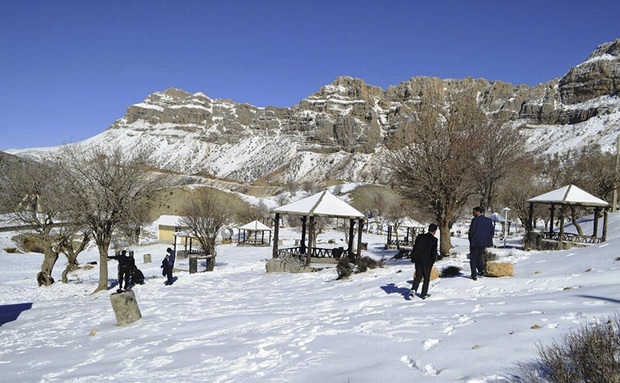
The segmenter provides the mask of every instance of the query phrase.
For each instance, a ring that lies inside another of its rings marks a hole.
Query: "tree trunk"
[[[108,286],[108,257],[109,242],[98,244],[98,248],[100,257],[100,264],[99,283],[97,287],[93,293],[96,293],[103,290],[107,290]]]
[[[576,215],[575,207],[571,205],[570,207],[571,213],[571,219],[578,233],[578,235],[583,236],[583,230],[581,226],[578,222]]]
[[[439,243],[439,257],[442,258],[450,255],[451,246],[451,238],[450,225],[446,222],[440,222],[439,225],[440,234]]]
[[[396,248],[400,250],[400,247],[398,235],[398,229],[399,225],[395,224],[394,225],[394,234],[395,238]]]
[[[69,272],[73,271],[78,269],[79,267],[77,260],[78,255],[85,249],[88,244],[90,240],[90,236],[88,234],[84,234],[80,243],[77,249],[74,248],[72,240],[69,239],[67,244],[64,246],[63,253],[66,255],[68,263],[65,269],[62,274],[62,283],[68,283],[68,279],[67,276]]]
[[[52,246],[45,246],[44,251],[44,258],[43,262],[41,266],[41,271],[37,275],[37,281],[39,286],[48,286],[54,283],[54,279],[52,277],[52,271],[55,264],[58,258],[58,253],[53,251]]]
[[[71,252],[67,254],[66,253],[67,261],[67,265],[62,274],[62,282],[64,283],[68,283],[68,279],[67,276],[70,272],[78,269],[79,265],[77,261],[77,254]]]

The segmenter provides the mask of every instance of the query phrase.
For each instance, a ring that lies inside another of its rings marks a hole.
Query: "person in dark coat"
[[[128,257],[125,249],[118,255],[112,256],[108,256],[108,259],[116,259],[118,262],[118,292],[122,291],[124,281],[125,291],[129,288],[130,277],[132,269],[132,262],[134,266],[136,261],[133,261],[133,258]]]
[[[493,246],[494,227],[491,219],[485,216],[484,215],[484,210],[480,207],[475,207],[473,210],[474,217],[471,222],[468,235],[470,246],[470,259],[471,279],[475,281],[479,275],[484,275],[486,268],[483,256],[485,249]]]
[[[165,285],[173,285],[173,278],[172,273],[175,260],[175,252],[171,248],[167,248],[167,253],[165,257],[162,261],[162,274],[167,277]]]
[[[415,274],[412,287],[410,292],[410,296],[413,297],[417,294],[417,290],[422,279],[424,279],[422,289],[420,296],[423,300],[430,296],[428,293],[432,268],[437,259],[438,253],[438,240],[435,236],[437,229],[437,225],[433,224],[429,224],[428,232],[417,236],[412,251],[412,260],[415,264]]]

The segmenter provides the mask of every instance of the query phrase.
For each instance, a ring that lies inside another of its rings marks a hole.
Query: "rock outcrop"
[[[416,129],[411,119],[416,105],[427,103],[443,107],[464,95],[473,96],[488,116],[509,124],[530,139],[527,147],[537,154],[546,153],[558,144],[566,150],[577,149],[586,142],[600,142],[604,149],[610,149],[620,128],[620,96],[620,39],[599,46],[586,61],[569,70],[563,77],[533,86],[471,78],[457,79],[441,79],[434,77],[415,77],[386,89],[367,84],[364,80],[345,76],[338,78],[290,108],[258,107],[222,99],[212,99],[203,93],[189,93],[175,88],[153,93],[142,102],[129,107],[125,116],[118,120],[107,130],[88,141],[106,146],[127,145],[142,146],[162,155],[160,165],[163,169],[184,174],[199,174],[240,183],[263,181],[285,184],[291,181],[305,181],[318,182],[332,180],[377,183],[386,183],[385,159],[389,152],[401,144],[398,138]],[[559,135],[539,134],[540,131],[566,127]],[[18,153],[41,157],[44,152],[23,150]]]
[[[613,95],[617,96],[620,90],[620,39],[613,42],[600,45],[588,58],[585,62],[578,65],[569,70],[569,72],[560,79],[558,87],[561,102],[569,105],[581,103],[603,96]]]

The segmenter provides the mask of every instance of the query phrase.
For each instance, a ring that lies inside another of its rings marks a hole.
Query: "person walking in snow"
[[[129,287],[132,263],[135,267],[135,261],[133,261],[133,258],[128,257],[125,249],[120,254],[113,256],[108,256],[108,259],[116,259],[118,262],[118,288],[117,292],[121,292],[123,289],[123,281],[126,291]]]
[[[410,297],[414,297],[417,293],[417,290],[422,279],[424,280],[420,296],[423,300],[430,296],[428,293],[432,268],[437,259],[438,240],[435,236],[438,227],[434,224],[430,224],[426,233],[417,236],[413,247],[411,259],[415,264],[415,273],[413,283],[410,292]]]
[[[162,262],[162,275],[166,276],[167,278],[165,285],[173,285],[173,275],[172,275],[175,259],[175,252],[171,248],[167,248],[167,253]]]
[[[468,235],[470,246],[470,259],[471,279],[475,281],[477,280],[478,275],[483,275],[486,271],[486,266],[483,257],[483,255],[487,247],[493,246],[493,241],[494,229],[492,220],[484,215],[484,210],[480,207],[474,207],[472,212],[474,217],[471,222]]]

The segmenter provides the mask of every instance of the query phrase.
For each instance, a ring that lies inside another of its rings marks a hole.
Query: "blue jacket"
[[[175,253],[173,250],[171,253],[167,253],[165,260],[166,258],[168,265],[168,266],[172,267],[174,266],[175,258]]]
[[[472,219],[468,235],[470,247],[475,248],[484,247],[484,248],[493,246],[494,227],[491,219],[482,215],[477,216]]]

